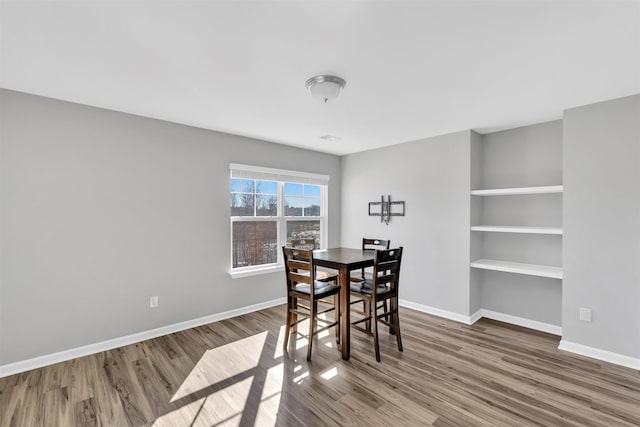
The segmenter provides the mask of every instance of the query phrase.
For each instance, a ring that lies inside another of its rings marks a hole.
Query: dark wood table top
[[[319,266],[337,269],[346,266],[350,269],[355,269],[373,265],[375,255],[375,251],[363,251],[362,249],[358,249],[338,247],[339,248],[333,248],[318,250],[314,251],[314,263]]]

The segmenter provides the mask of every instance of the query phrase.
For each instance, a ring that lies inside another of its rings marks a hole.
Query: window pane
[[[286,196],[302,196],[302,192],[303,186],[302,184],[286,183],[284,185],[284,191]]]
[[[231,193],[230,201],[231,205],[231,216],[254,216],[254,195],[245,193]]]
[[[232,249],[232,264],[233,268],[275,263],[277,262],[277,252],[278,248],[277,239],[277,225],[276,221],[253,221],[249,222],[234,222],[232,232],[233,236]]]
[[[295,221],[287,221],[287,244],[291,244],[290,243],[291,238],[298,239],[302,238],[307,239],[315,239],[316,244],[316,248],[320,248],[320,220],[310,221]]]
[[[304,185],[304,196],[307,197],[319,197],[320,195],[320,186],[314,185]]]
[[[253,193],[254,191],[254,180],[252,180],[242,179],[242,192]]]
[[[237,178],[231,178],[230,183],[230,191],[233,192],[241,192],[242,186],[242,180]]]
[[[318,198],[306,198],[305,196],[304,203],[304,216],[320,216],[320,199]]]
[[[269,194],[276,195],[278,191],[277,188],[277,182],[273,181],[256,181],[256,193],[259,194]]]
[[[285,197],[285,216],[302,216],[302,211],[304,198],[300,197]]]
[[[277,216],[277,206],[278,200],[276,195],[256,195],[256,216]]]
[[[304,239],[320,247],[320,224],[326,220],[321,215],[322,196],[327,188],[323,186],[292,182],[276,181],[265,179],[234,178],[230,178],[230,205],[232,244],[232,269],[258,267],[277,263],[281,246],[289,244],[292,238]]]

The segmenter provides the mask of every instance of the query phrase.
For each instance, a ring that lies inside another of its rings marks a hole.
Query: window
[[[314,238],[317,249],[325,245],[327,233],[326,208],[328,176],[306,173],[235,164],[231,164],[230,192],[231,244],[231,273],[239,275],[244,272],[254,272],[277,267],[281,264],[281,246],[289,244],[291,238]]]

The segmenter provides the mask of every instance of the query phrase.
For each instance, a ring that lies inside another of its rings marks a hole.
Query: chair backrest
[[[375,239],[363,238],[362,243],[362,250],[372,250],[389,249],[390,245],[390,240]]]
[[[282,246],[285,269],[287,289],[287,296],[292,288],[298,284],[308,284],[310,287],[310,296],[313,298],[314,289],[315,269],[312,250],[289,247]]]
[[[393,294],[398,295],[399,279],[403,247],[393,249],[381,250],[376,251],[376,256],[374,262],[373,288],[372,297],[375,301],[377,293],[375,290],[379,287],[388,286],[391,290]]]
[[[362,251],[371,251],[389,249],[390,245],[390,240],[377,239],[363,238],[362,241]],[[362,279],[366,278],[365,275],[366,268],[362,268],[361,273]]]
[[[290,239],[290,247],[304,249],[308,249],[315,250],[316,248],[316,244],[314,236],[309,238],[304,238]]]

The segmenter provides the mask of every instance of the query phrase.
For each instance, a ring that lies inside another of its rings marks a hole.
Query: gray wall
[[[477,152],[472,158],[472,188],[477,189],[504,188],[562,184],[562,122],[558,120],[483,135],[473,148]],[[480,289],[481,308],[558,326],[562,323],[562,281],[517,274],[482,270],[472,272],[471,289]],[[472,197],[473,224],[547,226],[562,227],[562,194],[557,194],[533,195]],[[471,232],[473,258],[483,258],[537,264],[562,266],[562,237],[555,235],[536,235],[486,232]]]
[[[563,123],[564,141],[564,232],[563,340],[633,357],[640,357],[640,95],[614,100],[576,108],[565,111]],[[592,308],[592,323],[580,322],[578,316],[580,307]]]
[[[331,176],[329,188],[329,246],[340,243],[340,157],[234,136],[0,89],[1,134],[0,145],[0,251],[0,365],[89,344],[283,297],[284,289],[282,272],[233,280],[228,275],[230,262],[229,163],[233,162],[327,174]],[[159,308],[149,309],[149,295],[159,295]]]
[[[556,120],[482,135],[482,173],[473,176],[479,181],[473,183],[474,189],[485,188],[499,188],[556,185],[562,182],[562,120]]]
[[[470,131],[456,133],[359,153],[343,157],[342,166],[342,227],[341,242],[344,246],[360,247],[362,237],[385,238],[390,239],[393,246],[404,246],[401,286],[401,299],[464,315],[469,315],[469,252]],[[389,225],[380,222],[380,217],[368,217],[368,202],[379,201],[381,195],[391,195],[393,200],[406,202],[406,217],[393,217]]]

